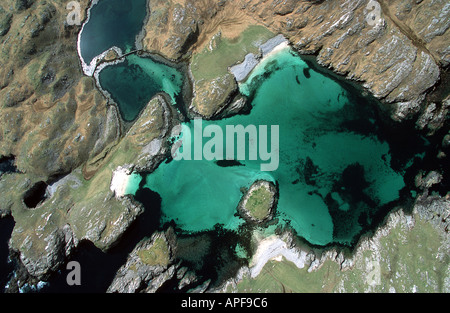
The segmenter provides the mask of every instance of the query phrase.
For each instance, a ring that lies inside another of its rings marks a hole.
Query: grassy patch
[[[165,266],[169,263],[170,259],[169,252],[169,248],[165,240],[161,238],[157,238],[153,244],[149,249],[139,251],[138,254],[139,257],[144,264],[151,266],[155,266],[159,265],[161,266]]]
[[[272,261],[268,262],[259,276],[254,279],[244,278],[244,280],[237,285],[237,293],[244,293],[308,293],[329,292],[334,290],[342,274],[339,270],[339,266],[335,262],[327,261],[319,271],[308,273],[307,268],[299,269],[292,263],[285,260],[282,262]]]
[[[437,230],[429,223],[421,220],[417,218],[416,225],[412,231],[408,232],[399,226],[394,229],[388,237],[381,239],[382,250],[383,256],[381,264],[381,269],[384,280],[383,285],[387,288],[395,289],[398,292],[443,292],[443,281],[449,274],[445,272],[450,269],[450,258],[443,247]]]
[[[259,45],[274,37],[275,35],[265,27],[257,25],[253,25],[245,29],[239,37],[233,39],[223,38],[221,36],[217,36],[212,40],[211,45],[213,48],[211,52],[208,45],[202,52],[194,54],[191,69],[195,80],[211,80],[224,75],[228,73],[228,67],[232,66],[244,60],[245,56],[250,53],[259,54]]]
[[[245,208],[252,217],[259,220],[264,220],[270,213],[272,207],[273,195],[265,186],[261,186],[260,188],[252,192],[246,204]]]
[[[223,37],[219,33],[214,36],[202,51],[195,53],[192,58],[191,67],[192,76],[194,81],[194,90],[195,96],[193,100],[193,105],[197,110],[197,112],[208,118],[212,117],[218,110],[224,106],[229,99],[230,95],[234,93],[238,87],[233,75],[228,70],[228,68],[244,60],[246,55],[250,53],[259,54],[259,46],[275,35],[263,26],[252,25],[243,30],[241,34],[232,39]]]
[[[390,234],[379,241],[379,251],[376,253],[370,250],[364,251],[350,270],[342,271],[336,262],[328,260],[316,271],[308,272],[307,268],[299,269],[292,263],[285,260],[281,262],[271,261],[266,264],[259,276],[253,279],[246,276],[235,288],[230,287],[227,291],[248,292],[273,292],[277,293],[290,292],[313,293],[322,292],[341,292],[356,293],[371,292],[380,293],[397,292],[401,293],[422,292],[430,293],[437,292],[449,292],[445,281],[449,279],[450,267],[449,255],[442,238],[438,231],[429,223],[421,220],[416,215],[416,224],[412,231],[400,223],[391,230]],[[370,275],[375,268],[372,264],[379,264],[380,274],[380,280],[374,285],[370,285]]]

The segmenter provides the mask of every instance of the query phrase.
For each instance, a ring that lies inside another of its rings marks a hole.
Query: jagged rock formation
[[[58,181],[48,186],[45,199],[34,207],[26,207],[22,199],[23,195],[39,181],[39,176],[28,174],[29,179],[20,173],[5,175],[0,184],[0,189],[5,195],[0,203],[14,218],[16,223],[10,245],[13,250],[20,251],[20,257],[30,274],[37,277],[43,277],[60,267],[72,250],[82,240],[92,241],[99,249],[107,251],[117,243],[125,232],[143,211],[143,207],[127,197],[116,199],[110,189],[112,173],[109,167],[100,167],[92,163],[88,169],[95,172],[90,181],[85,180],[86,172],[79,169],[64,177],[62,184]],[[100,163],[106,162],[113,168],[126,164],[132,164],[142,170],[152,170],[163,161],[168,150],[167,142],[173,119],[172,111],[162,96],[155,96],[133,126],[117,146],[111,148]]]
[[[161,95],[153,99],[132,127],[125,129],[117,111],[97,89],[93,78],[83,76],[76,49],[77,34],[80,28],[66,24],[66,1],[3,0],[0,6],[0,156],[14,156],[17,172],[0,176],[0,215],[13,215],[16,224],[10,244],[11,249],[18,252],[21,260],[30,274],[41,278],[59,268],[81,240],[89,240],[105,252],[116,244],[126,230],[144,209],[128,198],[117,200],[110,190],[111,169],[128,164],[142,170],[152,170],[163,160],[167,151],[166,140],[170,129],[177,120],[176,114]],[[443,0],[403,1],[378,1],[382,12],[374,24],[367,21],[372,11],[368,0],[310,1],[305,0],[295,1],[238,0],[234,1],[192,0],[169,1],[149,0],[149,15],[144,26],[142,50],[159,54],[171,60],[185,60],[195,67],[195,58],[206,51],[216,54],[222,40],[235,41],[244,30],[253,25],[266,26],[273,34],[282,33],[299,52],[316,55],[320,64],[349,79],[359,82],[382,102],[395,120],[400,121],[420,115],[416,127],[434,133],[445,124],[449,108],[447,95],[430,100],[426,97],[449,82],[443,81],[450,59],[448,28],[450,23],[448,2]],[[204,79],[191,73],[194,87],[191,114],[213,119],[229,112],[235,113],[245,106],[245,99],[237,95],[237,81],[226,68],[242,62],[248,51],[244,51],[242,58],[227,62],[223,73]],[[54,187],[53,192],[31,209],[23,201],[26,193],[40,182]],[[448,201],[431,198],[418,203],[424,208],[448,208]],[[173,264],[158,275],[161,283],[178,272]],[[69,177],[67,184],[53,185],[62,177]],[[81,0],[82,14],[89,4],[89,0]],[[180,274],[185,286],[191,278]],[[450,146],[448,135],[443,142],[443,147]],[[158,284],[146,287],[150,291],[158,289]],[[443,225],[448,230],[447,215]]]
[[[266,181],[257,181],[252,185],[244,195],[238,207],[238,211],[243,218],[251,223],[262,224],[273,219],[278,201],[278,192],[277,188],[273,183]]]
[[[237,36],[230,28],[239,27],[244,28],[252,23],[264,25],[274,32],[284,34],[299,52],[309,54],[317,54],[317,59],[320,64],[350,79],[358,81],[379,99],[383,101],[391,112],[394,119],[400,121],[414,116],[421,111],[426,95],[440,80],[442,69],[447,67],[450,59],[447,30],[450,26],[449,5],[444,1],[370,1],[379,4],[379,15],[374,23],[369,23],[368,18],[373,12],[368,0],[348,1],[264,1],[256,0],[244,1],[196,1],[187,0],[174,2],[149,1],[151,14],[146,24],[146,36],[143,42],[144,49],[158,52],[171,59],[179,59],[190,53],[197,54],[219,31],[223,34],[228,32],[228,36]],[[209,105],[204,105],[207,109],[197,112],[208,118],[214,115],[211,111],[215,106],[217,111],[223,107],[226,95],[208,102],[209,93],[204,92],[203,96],[200,92],[193,101],[207,101]],[[235,89],[231,88],[227,93],[232,94]],[[440,12],[437,19],[434,12]],[[224,81],[228,85],[233,83]]]
[[[166,152],[165,139],[169,132],[173,115],[165,100],[160,96],[153,100],[131,131],[125,134],[117,109],[107,104],[107,100],[96,87],[94,78],[83,76],[77,52],[77,34],[80,27],[66,25],[66,1],[41,2],[8,0],[2,3],[0,11],[1,50],[0,71],[0,156],[14,156],[17,172],[2,175],[0,182],[1,197],[0,210],[2,215],[12,215],[16,223],[10,243],[11,250],[18,251],[19,257],[31,275],[42,278],[59,268],[81,240],[88,240],[104,251],[108,250],[118,242],[122,235],[143,211],[142,206],[134,203],[128,198],[117,200],[108,188],[112,173],[103,165],[107,162],[119,165],[128,164],[140,160],[136,165],[143,169],[157,166]],[[49,186],[45,197],[32,208],[26,206],[23,200],[32,187],[41,182]],[[61,177],[68,178],[67,183],[57,184]],[[80,1],[82,8],[87,8],[88,0]]]
[[[174,260],[174,251],[176,247],[173,230],[169,229],[166,233],[156,233],[149,239],[145,239],[138,244],[130,254],[126,263],[119,270],[108,290],[109,293],[135,293],[143,290],[149,288],[156,290],[167,280],[173,277],[175,271]]]

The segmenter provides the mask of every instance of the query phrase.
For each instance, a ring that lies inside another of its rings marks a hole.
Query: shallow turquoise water
[[[124,53],[136,49],[135,44],[135,39],[143,27],[143,23],[147,12],[146,7],[147,0],[99,0],[99,2],[90,9],[90,20],[84,26],[80,41],[80,54],[87,65],[96,57],[114,46],[121,48]]]
[[[227,125],[269,125],[280,125],[280,163],[278,169],[272,172],[261,172],[260,167],[262,160],[240,160],[241,166],[221,167],[212,161],[174,161],[162,164],[155,172],[147,176],[144,188],[149,188],[161,195],[162,201],[163,222],[174,220],[181,229],[192,232],[212,229],[217,224],[222,224],[225,228],[236,230],[243,222],[236,214],[236,208],[242,195],[241,188],[248,187],[257,179],[266,179],[278,182],[280,190],[278,210],[280,224],[288,223],[303,237],[312,244],[323,245],[334,243],[348,244],[365,228],[370,227],[374,216],[381,207],[399,198],[399,192],[405,185],[402,172],[397,172],[391,168],[390,145],[377,137],[376,116],[370,111],[368,103],[357,101],[335,81],[311,70],[302,59],[287,49],[260,64],[241,88],[241,92],[251,97],[253,108],[250,114],[212,122],[203,121],[203,128],[212,125],[218,125],[225,131]],[[185,125],[194,133],[194,122]],[[184,145],[191,144],[194,150],[193,140],[184,140]]]
[[[174,68],[156,61],[150,58],[145,58],[134,55],[130,55],[126,57],[125,62],[105,67],[99,74],[99,81],[102,88],[109,92],[114,101],[117,103],[123,119],[127,121],[132,121],[136,119],[142,110],[156,94],[163,91],[170,96],[174,105],[181,91],[183,83],[183,76],[179,71]]]

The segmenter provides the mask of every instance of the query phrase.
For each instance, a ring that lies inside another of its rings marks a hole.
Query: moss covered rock
[[[272,220],[275,212],[278,200],[278,192],[277,188],[273,183],[266,181],[257,181],[248,190],[243,197],[238,207],[238,210],[242,217],[249,222],[259,224]]]

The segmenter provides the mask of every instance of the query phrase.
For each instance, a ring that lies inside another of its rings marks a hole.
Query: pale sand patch
[[[308,254],[304,251],[298,251],[293,248],[288,248],[287,243],[279,237],[274,235],[260,241],[256,252],[251,261],[250,268],[250,274],[253,279],[258,276],[267,262],[273,260],[281,262],[283,258],[293,263],[300,269],[306,267]]]
[[[267,58],[271,57],[284,50],[285,49],[289,48],[289,43],[287,40],[283,42],[274,47],[271,51],[264,55],[262,61],[266,58]]]
[[[128,169],[121,167],[119,167],[113,172],[110,190],[115,193],[116,198],[121,198],[125,196],[127,187],[130,179],[131,175],[130,171]]]
[[[289,41],[282,35],[278,35],[260,46],[260,51],[262,58],[258,59],[255,55],[251,53],[246,56],[243,62],[234,66],[230,68],[230,72],[234,75],[237,82],[243,82],[258,65],[263,63],[265,60],[274,56],[285,49],[289,48]]]

